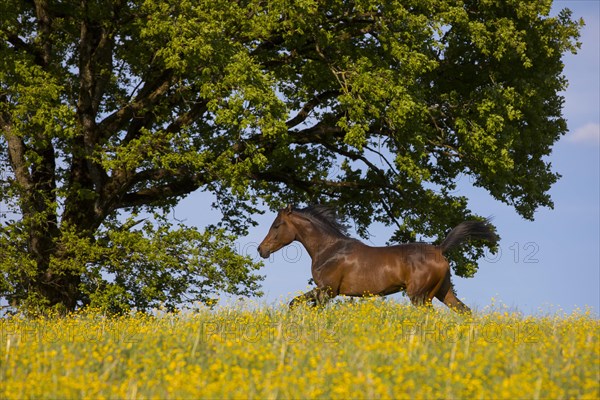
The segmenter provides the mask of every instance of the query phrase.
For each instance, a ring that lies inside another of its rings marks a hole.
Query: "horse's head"
[[[275,252],[294,241],[296,238],[297,233],[296,228],[292,222],[291,222],[293,210],[291,204],[287,207],[279,211],[276,218],[272,224],[267,235],[258,247],[258,251],[261,257],[268,258],[270,254]]]

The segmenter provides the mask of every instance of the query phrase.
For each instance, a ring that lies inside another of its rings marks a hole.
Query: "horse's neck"
[[[297,234],[297,239],[305,248],[313,261],[317,259],[319,255],[326,251],[342,239],[336,235],[325,231],[316,226],[311,223],[297,225],[298,236]]]

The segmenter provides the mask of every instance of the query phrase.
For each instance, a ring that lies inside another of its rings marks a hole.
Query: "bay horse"
[[[384,247],[372,247],[348,236],[344,225],[339,222],[333,209],[325,206],[316,205],[301,209],[297,209],[290,206],[279,211],[268,233],[257,249],[261,257],[266,258],[283,247],[297,240],[305,247],[312,260],[311,273],[317,287],[293,299],[290,306],[304,301],[312,305],[324,304],[337,295],[355,296],[374,295],[384,296],[404,290],[413,304],[417,306],[426,305],[430,306],[434,296],[456,312],[470,313],[470,309],[456,297],[451,278],[449,263],[443,255],[446,251],[471,238],[482,239],[494,244],[498,239],[489,221],[465,221],[456,226],[439,245],[423,243],[410,243]]]

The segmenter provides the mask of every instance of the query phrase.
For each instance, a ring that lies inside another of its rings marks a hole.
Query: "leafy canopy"
[[[91,304],[119,310],[134,306],[143,309],[165,302],[173,307],[185,300],[207,301],[218,291],[256,295],[259,277],[252,272],[261,265],[234,252],[234,239],[245,234],[261,201],[273,210],[286,202],[334,204],[355,221],[361,235],[374,220],[398,227],[391,241],[414,241],[418,235],[436,238],[461,221],[473,217],[464,198],[453,190],[463,175],[530,220],[538,207],[553,207],[548,191],[559,175],[551,170],[546,157],[566,129],[560,93],[566,87],[561,56],[576,51],[580,22],[573,21],[568,9],[549,17],[551,1],[433,0],[374,1],[252,0],[102,1],[4,0],[0,6],[0,162],[2,166],[0,201],[4,213],[0,228],[0,294],[16,305],[60,305],[70,308]],[[213,193],[224,217],[221,225],[203,230],[170,223],[167,214],[181,198],[196,190]],[[477,244],[452,257],[456,274],[473,276],[482,248]]]

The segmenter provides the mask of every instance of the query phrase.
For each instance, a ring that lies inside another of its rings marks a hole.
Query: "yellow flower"
[[[398,302],[367,299],[366,301],[338,302],[322,310],[274,308],[200,310],[197,314],[159,314],[153,317],[143,315],[109,318],[91,313],[59,319],[25,319],[14,317],[3,320],[0,332],[0,398],[48,397],[53,398],[247,398],[331,397],[336,398],[545,398],[550,397],[597,398],[600,390],[600,323],[590,311],[540,317],[525,317],[515,313],[490,311],[463,317],[442,310],[426,311]]]

